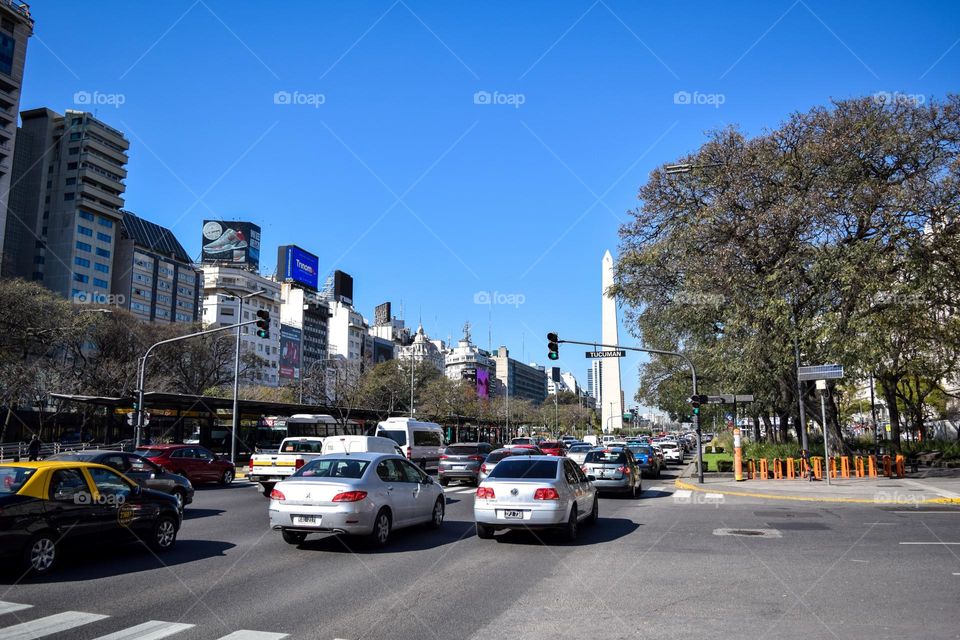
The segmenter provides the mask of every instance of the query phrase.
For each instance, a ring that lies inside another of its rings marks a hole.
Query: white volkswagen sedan
[[[425,523],[436,529],[442,525],[445,512],[445,499],[441,487],[419,467],[396,454],[370,453],[340,453],[316,457],[287,479],[274,485],[268,510],[271,528],[280,531],[286,543],[301,544],[309,533],[339,533],[365,536],[372,545],[381,546],[386,544],[393,529]]]
[[[489,540],[499,529],[524,529],[553,528],[562,529],[566,538],[571,541],[576,539],[579,522],[596,523],[598,516],[598,496],[590,477],[586,476],[578,466],[569,459],[552,456],[506,457],[499,462],[477,489],[474,509],[477,537]]]

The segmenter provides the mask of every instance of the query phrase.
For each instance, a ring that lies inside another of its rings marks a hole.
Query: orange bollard
[[[836,457],[830,458],[829,470],[830,478],[837,478]]]
[[[756,471],[755,462],[752,458],[748,462],[748,479],[756,479]]]
[[[863,457],[858,455],[855,459],[855,473],[857,478],[861,478],[865,477],[865,471]]]
[[[896,472],[898,478],[905,478],[905,456],[898,454],[896,457]]]
[[[892,477],[892,470],[891,457],[888,455],[883,455],[883,468],[884,476],[888,477]]]
[[[818,480],[823,480],[823,458],[819,457],[812,457],[811,460],[813,467],[814,477]]]
[[[841,459],[841,476],[844,478],[850,478],[850,471],[849,458],[846,456],[841,456],[840,461]]]
[[[793,458],[787,458],[786,465],[787,479],[795,479],[795,462]]]
[[[868,457],[868,473],[869,477],[873,478],[877,478],[877,468],[876,461],[875,457],[872,455]]]
[[[782,479],[781,461],[778,457],[773,460],[773,475],[774,479]]]
[[[768,463],[766,458],[759,459],[759,470],[761,478],[765,480],[769,478],[768,471]]]

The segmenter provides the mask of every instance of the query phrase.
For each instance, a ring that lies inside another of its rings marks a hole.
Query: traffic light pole
[[[697,376],[695,368],[691,360],[684,353],[648,348],[644,348],[605,344],[593,342],[586,342],[570,340],[562,340],[556,339],[557,344],[575,344],[617,350],[625,350],[678,357],[682,359],[691,370],[692,378],[693,396],[698,396]],[[699,418],[698,407],[693,414],[693,421],[694,429],[697,435],[698,473],[698,481],[700,485],[704,483],[702,444],[702,435]],[[556,337],[556,334],[549,334],[548,337]]]
[[[149,347],[140,360],[138,375],[137,404],[136,408],[137,416],[134,445],[140,447],[144,425],[145,411],[144,405],[146,368],[147,360],[155,348],[163,345],[181,341],[192,338],[239,328],[246,325],[254,324],[256,320],[248,321],[193,333],[157,342]]]

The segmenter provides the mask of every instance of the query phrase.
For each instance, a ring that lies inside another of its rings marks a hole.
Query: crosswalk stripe
[[[62,613],[52,615],[7,627],[0,628],[0,640],[32,640],[64,631],[104,619],[110,616],[76,611],[67,611]]]
[[[678,498],[687,498],[691,497],[693,492],[690,490],[676,490],[673,495]]]
[[[175,634],[193,627],[194,624],[170,622],[153,620],[97,638],[96,640],[158,640]]]
[[[660,492],[664,491],[665,487],[661,486],[657,486],[649,489],[651,491],[656,492]]]
[[[0,614],[4,614],[18,611],[30,608],[34,605],[13,603],[9,602],[0,601]]]
[[[265,632],[248,630],[239,630],[219,639],[220,640],[280,640],[288,636],[290,634]]]

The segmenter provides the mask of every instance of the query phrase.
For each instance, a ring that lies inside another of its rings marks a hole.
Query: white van
[[[395,441],[389,438],[372,436],[342,435],[340,436],[330,436],[324,440],[322,450],[323,455],[338,453],[368,452],[404,454]]]
[[[440,425],[430,422],[422,422],[409,418],[393,417],[379,423],[375,432],[375,436],[390,438],[403,450],[405,456],[425,470],[438,468],[440,456],[444,446],[444,430]]]

